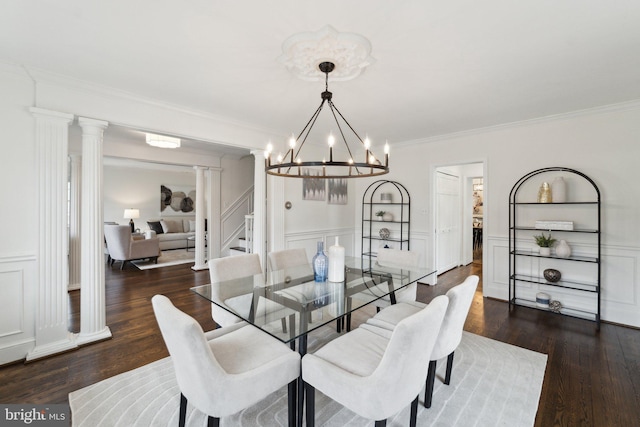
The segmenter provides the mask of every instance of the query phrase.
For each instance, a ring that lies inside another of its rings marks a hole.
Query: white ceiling
[[[0,16],[0,61],[33,67],[263,127],[284,135],[299,132],[317,106],[325,83],[295,79],[278,60],[283,42],[294,33],[318,30],[329,24],[340,32],[360,33],[370,41],[375,62],[353,81],[330,83],[336,105],[359,132],[368,134],[372,140],[406,141],[640,99],[640,1],[636,0],[462,0],[452,1],[326,0],[322,1],[280,0],[221,1],[217,0],[160,1],[156,0],[24,0],[4,2]]]

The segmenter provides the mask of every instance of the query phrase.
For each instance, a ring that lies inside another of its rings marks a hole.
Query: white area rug
[[[513,427],[534,425],[547,359],[545,355],[465,332],[461,344],[455,354],[451,385],[442,384],[447,359],[439,360],[432,407],[428,409],[423,407],[424,389],[421,393],[417,425],[422,426],[471,426],[486,427],[503,426]],[[178,426],[179,398],[180,392],[175,379],[171,359],[166,358],[122,374],[68,394],[72,413],[72,425],[80,427],[113,426]],[[285,387],[259,403],[232,416],[221,419],[221,426],[287,426],[287,391]],[[362,418],[316,391],[316,425],[321,426],[372,426],[374,421]],[[309,339],[310,353],[336,331],[333,323],[314,332]],[[206,426],[206,416],[188,405],[187,426]],[[388,426],[407,426],[409,422],[409,406],[387,422]]]
[[[186,251],[186,249],[175,249],[171,250],[162,251],[157,263],[157,264],[152,261],[141,260],[139,261],[131,261],[135,266],[141,270],[157,268],[188,263],[195,263],[195,252],[191,251]]]

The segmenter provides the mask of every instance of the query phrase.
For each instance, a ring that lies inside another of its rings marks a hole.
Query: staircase
[[[229,256],[241,255],[246,254],[251,252],[247,250],[247,241],[244,237],[240,237],[238,240],[238,245],[229,248]]]
[[[252,253],[252,247],[251,238],[253,235],[253,214],[248,214],[250,215],[245,215],[244,230],[244,237],[238,237],[238,245],[229,248],[229,256],[239,255]]]

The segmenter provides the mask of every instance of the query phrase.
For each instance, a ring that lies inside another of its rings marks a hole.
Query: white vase
[[[567,201],[566,188],[566,183],[562,176],[558,176],[552,181],[551,186],[551,192],[553,196],[553,203],[563,203]]]
[[[547,247],[539,247],[539,252],[541,256],[550,256],[551,252],[551,248]]]
[[[385,212],[385,214],[383,216],[383,221],[393,221],[393,214],[389,212]]]
[[[571,254],[571,249],[567,242],[564,240],[560,240],[559,244],[556,247],[555,251],[557,256],[564,258],[568,258]]]

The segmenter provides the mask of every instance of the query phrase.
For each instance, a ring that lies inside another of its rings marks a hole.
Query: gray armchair
[[[121,270],[123,269],[126,262],[129,261],[143,259],[150,259],[156,262],[160,255],[159,242],[158,238],[134,240],[132,237],[130,225],[104,225],[104,231],[106,243],[110,257],[110,265],[113,265],[115,261],[122,261]]]

